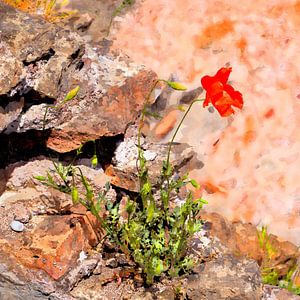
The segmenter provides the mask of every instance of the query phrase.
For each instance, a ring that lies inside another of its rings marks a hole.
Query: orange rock
[[[14,244],[10,244],[8,248],[14,255],[17,261],[28,268],[43,270],[55,280],[60,278],[76,265],[79,255],[81,251],[87,251],[97,243],[98,239],[90,223],[85,216],[78,215],[58,216],[53,216],[39,216],[33,218],[32,222],[36,223],[33,230],[27,232],[23,238],[25,242],[23,247],[15,249]]]
[[[179,115],[179,111],[177,110],[172,110],[157,124],[154,130],[154,133],[157,138],[162,138],[164,137],[173,130],[177,122]]]
[[[133,191],[139,191],[139,186],[138,179],[137,177],[133,177],[133,174],[129,174],[118,169],[113,167],[112,165],[111,165],[106,168],[105,173],[105,174],[111,178],[110,180],[111,184],[115,185],[122,188]]]
[[[257,227],[249,223],[235,222],[232,223],[223,217],[216,213],[203,212],[201,212],[201,217],[210,224],[210,228],[209,232],[211,236],[215,236],[219,238],[224,245],[230,249],[234,255],[251,258],[257,261],[262,266],[271,266],[276,268],[280,275],[285,275],[295,264],[300,255],[298,248],[290,242],[286,241],[281,241],[275,236],[270,234],[268,237],[270,244],[274,250],[272,257],[269,257],[265,250],[259,244]]]
[[[216,192],[225,194],[227,193],[225,189],[226,188],[224,188],[219,185],[217,185],[209,181],[205,181],[207,182],[203,182],[202,185],[206,191],[207,193],[211,194],[218,193]]]

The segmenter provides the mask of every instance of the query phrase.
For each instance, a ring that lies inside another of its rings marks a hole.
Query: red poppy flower
[[[233,68],[227,68],[223,67],[213,76],[206,76],[202,77],[201,82],[203,87],[206,91],[206,98],[203,104],[203,107],[207,107],[210,102],[216,108],[222,117],[228,116],[235,113],[232,106],[236,107],[240,109],[243,107],[243,99],[242,94],[238,91],[234,90],[234,89],[231,85],[227,84],[228,79],[231,72]]]

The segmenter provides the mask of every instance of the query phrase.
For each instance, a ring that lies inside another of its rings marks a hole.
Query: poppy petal
[[[238,91],[234,90],[234,88],[233,87],[229,85],[225,85],[224,87],[224,91],[232,98],[232,105],[236,107],[241,109],[243,106],[243,98],[242,94]]]
[[[203,107],[209,106],[208,105],[211,101],[211,99],[208,93],[206,95],[205,101],[203,103]]]
[[[231,67],[227,68],[224,67],[219,70],[218,71],[214,77],[223,84],[225,85],[227,82],[229,77],[232,70],[232,68]]]
[[[211,97],[211,101],[213,104],[214,105],[230,105],[231,103],[231,99],[229,95],[225,93],[224,92],[224,91],[219,92],[221,93],[216,94]]]
[[[234,111],[230,105],[220,105],[222,106],[216,105],[215,107],[219,113],[222,117],[226,117],[232,114],[234,114]]]
[[[201,82],[202,86],[206,91],[210,91],[213,84],[217,82],[217,80],[213,77],[207,75],[203,77],[202,76]]]
[[[234,89],[231,85],[227,84],[228,79],[232,69],[231,67],[227,68],[226,67],[219,69],[217,73],[213,76],[206,76],[202,77],[201,82],[203,87],[206,91],[206,97],[203,103],[203,107],[207,107],[210,102],[214,106],[222,117],[225,117],[235,113],[232,107],[233,106],[241,109],[243,106],[243,98],[242,94],[238,91],[234,90]]]

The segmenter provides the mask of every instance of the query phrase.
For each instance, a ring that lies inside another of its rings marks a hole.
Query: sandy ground
[[[172,72],[191,89],[199,86],[201,77],[207,74],[212,75],[221,67],[227,64],[234,68],[230,79],[233,86],[243,93],[245,104],[243,110],[235,114],[233,118],[221,120],[217,113],[210,113],[200,106],[195,107],[178,139],[194,145],[205,167],[193,173],[205,188],[203,192],[205,198],[209,201],[208,210],[219,212],[233,220],[237,219],[251,222],[257,225],[267,225],[270,232],[300,244],[300,54],[300,2],[288,0],[280,1],[273,0],[267,1],[263,0],[249,1],[245,0],[217,1],[193,0],[137,0],[136,9],[122,17],[118,17],[112,34],[115,38],[115,46],[121,48],[137,62],[142,63],[156,71],[161,78],[168,78]]]

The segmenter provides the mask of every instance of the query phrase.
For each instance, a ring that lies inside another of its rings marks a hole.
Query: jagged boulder
[[[97,46],[86,43],[78,34],[46,22],[40,18],[27,15],[12,8],[0,2],[0,103],[0,130],[6,134],[26,132],[32,130],[40,131],[45,127],[49,133],[47,137],[47,147],[59,152],[67,152],[78,148],[81,143],[104,136],[112,136],[123,133],[129,124],[137,118],[144,104],[145,98],[156,79],[156,75],[143,67],[133,63],[128,57],[117,51],[110,51],[111,41],[104,40]],[[48,114],[44,120],[46,106],[60,101],[72,89],[77,86],[81,86],[77,97],[63,106],[60,110],[50,109]]]
[[[0,186],[2,191],[0,197],[0,299],[72,299],[66,293],[85,276],[89,275],[96,267],[101,258],[100,254],[91,251],[93,246],[97,245],[103,233],[95,217],[80,205],[73,206],[70,196],[56,190],[50,189],[34,179],[32,175],[45,175],[46,171],[54,168],[52,161],[43,157],[39,157],[27,162],[19,162],[0,170]],[[101,170],[94,170],[84,165],[78,165],[96,190],[100,191],[108,180],[107,176]],[[114,202],[116,195],[112,189],[109,193],[110,199]],[[17,228],[15,224],[19,224],[21,228]]]

